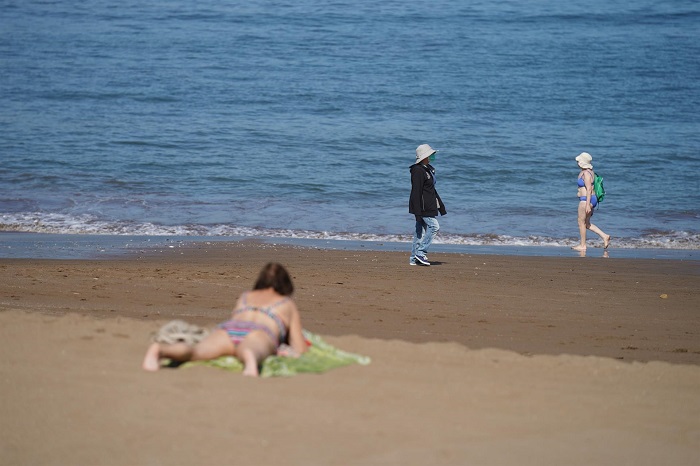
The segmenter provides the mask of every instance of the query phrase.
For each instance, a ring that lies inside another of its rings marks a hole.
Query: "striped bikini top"
[[[253,306],[247,304],[247,292],[242,295],[242,307],[234,311],[233,316],[247,311],[260,312],[265,314],[275,321],[279,329],[279,341],[281,342],[285,341],[287,331],[283,321],[279,316],[271,310],[289,300],[289,297],[285,297],[269,306],[265,307]]]

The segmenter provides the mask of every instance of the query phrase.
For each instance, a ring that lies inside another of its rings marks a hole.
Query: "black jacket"
[[[425,166],[419,163],[410,166],[411,178],[411,190],[409,202],[409,213],[416,215],[428,217],[436,217],[438,212],[442,215],[446,215],[446,208],[434,186],[434,175],[435,169],[430,165]]]

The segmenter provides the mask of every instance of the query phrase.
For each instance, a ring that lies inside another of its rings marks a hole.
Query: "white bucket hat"
[[[416,152],[416,163],[418,163],[424,159],[436,153],[438,151],[431,148],[431,146],[427,144],[422,144],[417,147]]]
[[[592,157],[590,154],[586,152],[582,152],[582,153],[578,155],[575,159],[578,163],[579,167],[583,169],[592,169]]]

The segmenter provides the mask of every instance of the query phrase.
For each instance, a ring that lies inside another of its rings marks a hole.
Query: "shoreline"
[[[129,256],[151,250],[172,249],[207,243],[256,242],[263,244],[295,246],[317,249],[410,252],[410,242],[365,241],[353,240],[267,237],[191,236],[108,235],[96,234],[65,234],[18,232],[0,232],[0,259],[20,258],[33,259],[94,259]],[[513,256],[564,257],[683,260],[700,261],[700,249],[616,248],[614,238],[611,246],[607,251],[600,247],[599,241],[593,241],[584,255],[567,247],[528,245],[465,245],[433,243],[430,250],[437,253],[444,253]]]

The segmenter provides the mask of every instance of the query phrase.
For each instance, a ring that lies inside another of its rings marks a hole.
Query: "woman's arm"
[[[593,190],[593,174],[592,170],[586,170],[583,177],[586,191],[586,213],[590,212],[592,208],[591,205]]]
[[[424,170],[416,168],[411,170],[411,190],[409,198],[410,212],[418,216],[422,215],[422,198],[423,194]]]
[[[303,336],[300,314],[294,302],[292,302],[291,317],[289,327],[289,345],[299,354],[304,353],[307,349],[306,341]]]

